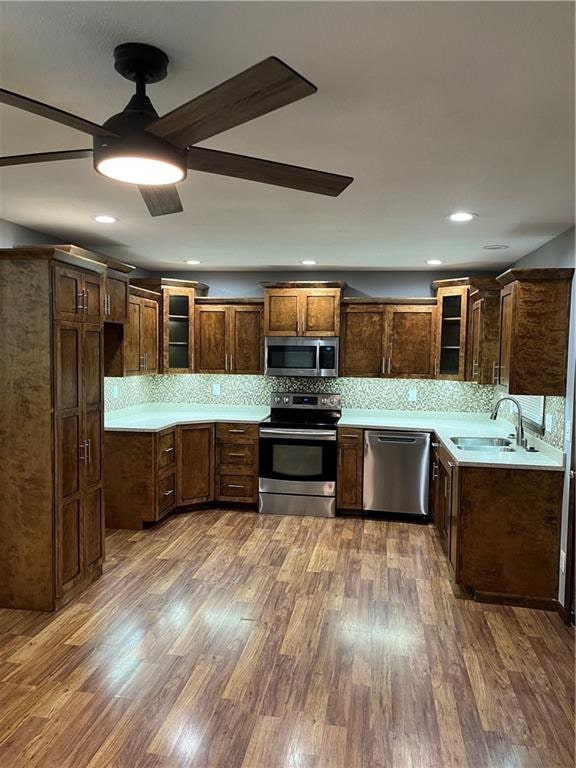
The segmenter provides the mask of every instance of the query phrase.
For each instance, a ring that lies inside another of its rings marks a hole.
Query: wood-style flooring
[[[213,511],[181,514],[148,531],[110,531],[104,578],[56,615],[0,610],[0,765],[4,768],[306,768],[563,768],[574,765],[574,685],[573,636],[553,614],[525,609],[478,604],[454,594],[445,559],[430,526],[356,519],[264,518],[248,512]]]

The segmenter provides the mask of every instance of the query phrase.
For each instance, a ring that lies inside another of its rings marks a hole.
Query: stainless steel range
[[[265,514],[305,515],[324,517],[334,517],[337,461],[337,423],[341,415],[341,397],[337,394],[327,393],[321,394],[275,393],[271,396],[271,414],[259,427],[259,512]]]

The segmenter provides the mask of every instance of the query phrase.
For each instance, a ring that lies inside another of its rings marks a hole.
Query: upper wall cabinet
[[[159,278],[136,278],[131,281],[137,286],[160,293],[160,370],[164,373],[192,373],[194,369],[194,302],[197,295],[202,295],[207,289],[207,285],[194,281]]]
[[[128,323],[122,324],[109,322],[104,324],[104,370],[106,376],[117,377],[159,373],[159,312],[160,294],[144,289],[134,287],[130,289],[128,309]]]
[[[128,275],[114,270],[108,270],[104,279],[104,318],[105,322],[124,323],[128,322],[129,280]]]
[[[264,309],[264,336],[306,336],[311,337],[338,336],[340,332],[340,302],[342,289],[347,284],[338,282],[296,282],[292,283],[264,283],[265,290]]]
[[[449,283],[453,281],[439,281],[433,284],[438,287],[437,295],[438,309],[436,319],[434,369],[436,378],[448,380],[464,380],[465,376],[467,316],[469,285],[441,285],[445,282]]]
[[[434,335],[436,312],[435,300],[425,300],[418,304],[352,303],[343,305],[342,318],[342,345],[341,376],[408,378],[431,378],[433,374]]]
[[[497,278],[502,287],[500,305],[499,384],[505,387],[510,394],[561,396],[566,394],[566,383],[571,281],[574,269],[511,269]]]
[[[252,374],[262,373],[263,368],[262,316],[263,310],[262,302],[237,304],[207,303],[214,300],[200,300],[195,309],[195,370],[199,373],[219,373]]]
[[[494,280],[497,290],[471,290],[469,297],[468,330],[466,352],[466,380],[482,384],[496,384],[498,377],[499,336],[500,316],[500,285]]]
[[[102,321],[104,316],[103,287],[102,276],[66,265],[56,263],[53,272],[54,296],[54,316],[56,320],[98,323]]]

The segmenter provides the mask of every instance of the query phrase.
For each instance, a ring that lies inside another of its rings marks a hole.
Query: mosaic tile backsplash
[[[253,376],[193,374],[189,375],[163,375],[105,379],[105,404],[107,411],[150,402],[183,402],[232,405],[268,405],[271,393],[275,391],[316,392],[338,392],[342,394],[344,407],[392,410],[450,411],[471,412],[487,412],[491,409],[495,388],[471,383],[445,381],[354,378],[328,379],[313,379]],[[213,395],[213,385],[219,385],[221,394]],[[411,389],[416,395],[415,401],[409,399]]]

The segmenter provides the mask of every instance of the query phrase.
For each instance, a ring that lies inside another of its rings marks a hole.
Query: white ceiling
[[[179,188],[186,212],[152,220],[136,190],[100,177],[86,160],[8,168],[1,171],[0,217],[77,242],[96,245],[107,253],[148,268],[184,269],[184,259],[199,258],[202,270],[294,267],[303,258],[316,258],[321,268],[425,269],[425,259],[441,258],[448,269],[498,268],[513,261],[570,227],[574,218],[574,4],[549,2],[300,3],[2,2],[0,42],[1,86],[100,122],[122,109],[131,95],[131,85],[113,71],[113,46],[126,41],[148,42],[164,49],[171,59],[168,79],[148,90],[160,115],[273,53],[318,85],[315,95],[211,139],[202,145],[355,176],[352,186],[336,199],[193,172]],[[0,107],[1,155],[91,146],[90,137],[4,105]],[[470,224],[451,224],[444,216],[457,208],[475,211],[481,216]],[[104,212],[119,216],[119,223],[106,229],[90,220],[93,214]],[[481,247],[492,242],[509,244],[507,252],[489,252]]]

